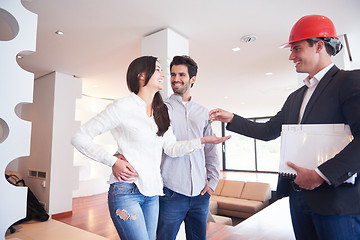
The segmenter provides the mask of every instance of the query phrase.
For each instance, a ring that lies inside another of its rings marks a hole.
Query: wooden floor
[[[119,238],[111,220],[108,210],[107,203],[107,193],[87,197],[73,198],[73,206],[72,215],[57,217],[55,219],[70,225],[96,234],[112,240],[119,240]],[[227,179],[247,181],[252,181],[269,182],[272,188],[276,187],[277,175],[272,174],[268,174],[233,172],[221,172],[221,178]],[[207,239],[210,240],[247,239],[245,238],[238,238],[236,233],[238,228],[234,227],[221,225],[222,224],[209,223],[207,231]],[[266,239],[275,239],[273,238],[263,238]],[[222,234],[218,235],[220,231]],[[235,238],[232,237],[233,234]]]
[[[52,217],[55,219],[62,222],[81,229],[88,231],[107,238],[111,240],[119,240],[119,238],[115,228],[109,214],[107,202],[107,193],[106,193],[85,197],[73,198],[73,208],[71,216],[60,217]]]

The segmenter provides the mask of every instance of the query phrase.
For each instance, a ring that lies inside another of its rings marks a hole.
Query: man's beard
[[[190,83],[183,83],[182,87],[177,89],[174,89],[173,83],[172,85],[171,83],[172,88],[174,93],[181,95],[183,94],[188,90],[189,86]]]

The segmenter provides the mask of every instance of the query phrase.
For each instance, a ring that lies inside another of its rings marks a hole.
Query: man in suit
[[[342,46],[337,37],[334,25],[328,17],[317,15],[310,15],[302,18],[294,25],[291,31],[289,41],[285,46],[291,49],[289,60],[293,61],[297,72],[310,74],[304,81],[305,85],[294,92],[288,97],[281,110],[266,123],[255,123],[230,112],[220,109],[210,110],[210,118],[228,123],[226,129],[254,138],[268,141],[280,136],[282,124],[332,124],[341,123],[349,125],[354,139],[340,153],[314,169],[304,169],[288,161],[289,166],[296,170],[297,175],[294,181],[289,179],[279,177],[277,192],[279,197],[289,196],[290,208],[294,232],[297,239],[360,239],[360,175],[352,183],[345,183],[346,180],[360,172],[360,70],[344,71],[339,69],[332,63],[331,55],[335,55],[340,51]]]

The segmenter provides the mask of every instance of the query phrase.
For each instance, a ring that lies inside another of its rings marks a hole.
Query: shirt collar
[[[182,97],[178,95],[173,94],[169,97],[172,98],[174,100],[178,101],[179,103],[183,103],[182,98]],[[192,97],[190,97],[190,101],[189,99],[188,103],[192,101]]]
[[[324,68],[316,74],[315,74],[313,78],[309,79],[309,76],[304,79],[304,83],[308,88],[313,86],[317,84],[324,76],[334,65],[334,63],[330,63],[327,67]]]
[[[139,96],[133,92],[132,92],[130,96],[137,104],[141,105],[146,107],[146,105],[144,101]]]

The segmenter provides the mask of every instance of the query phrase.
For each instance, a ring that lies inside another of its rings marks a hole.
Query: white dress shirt
[[[134,181],[142,194],[148,196],[163,195],[163,184],[160,172],[160,168],[162,148],[167,155],[175,157],[183,155],[194,151],[203,148],[199,138],[188,141],[177,142],[171,127],[166,131],[162,138],[156,135],[158,128],[152,116],[150,118],[146,113],[146,104],[140,97],[133,93],[130,96],[119,99],[108,105],[103,111],[83,125],[79,129],[72,138],[72,144],[82,153],[92,159],[112,167],[117,160],[113,153],[108,152],[104,147],[93,142],[94,137],[108,131],[110,131],[118,145],[118,152],[124,155],[128,162],[132,165],[139,175]],[[109,184],[119,181],[111,174]]]

